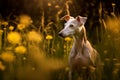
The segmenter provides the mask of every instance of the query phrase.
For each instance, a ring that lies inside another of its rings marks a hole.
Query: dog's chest
[[[74,51],[72,52],[74,53],[70,53],[74,55],[70,55],[70,61],[69,59],[71,67],[78,70],[81,70],[81,68],[86,67],[87,67],[92,64],[91,59],[90,61],[89,51],[88,51],[84,49],[83,53],[78,52]]]
[[[72,65],[73,65],[86,66],[90,64],[90,60],[89,56],[83,55],[77,55],[73,57],[71,57],[71,61]]]

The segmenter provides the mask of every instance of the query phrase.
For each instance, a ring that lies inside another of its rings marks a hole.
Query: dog
[[[75,18],[71,16],[67,15],[65,15],[65,16],[61,18],[61,20],[65,20],[67,22],[64,24],[64,28],[59,32],[59,36],[63,37],[64,39],[64,37],[73,36],[74,41],[69,56],[69,68],[70,66],[69,75],[69,80],[76,80],[73,75],[76,73],[77,73],[80,79],[85,80],[101,80],[101,73],[102,69],[101,64],[101,59],[99,53],[93,48],[88,40],[86,35],[86,31],[85,26],[84,26],[87,19],[87,17],[78,16]]]

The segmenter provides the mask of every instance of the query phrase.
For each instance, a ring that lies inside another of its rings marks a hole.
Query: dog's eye
[[[71,29],[73,26],[74,25],[70,25]]]

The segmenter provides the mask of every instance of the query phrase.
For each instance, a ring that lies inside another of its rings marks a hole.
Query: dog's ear
[[[60,20],[64,20],[67,21],[71,18],[70,17],[69,15],[67,15],[63,16]]]
[[[77,21],[83,24],[85,24],[87,19],[87,17],[77,16],[76,19]]]
[[[81,20],[81,16],[77,16],[76,19],[79,23]]]
[[[81,20],[82,23],[85,24],[87,20],[87,17],[82,17]]]

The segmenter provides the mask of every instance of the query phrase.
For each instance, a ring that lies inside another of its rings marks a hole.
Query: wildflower
[[[32,67],[33,72],[35,69],[35,67]]]
[[[69,37],[66,37],[65,40],[66,41],[70,41],[73,40]]]
[[[54,38],[50,35],[47,35],[46,38],[48,40],[50,40]]]
[[[3,20],[2,25],[7,26],[8,24],[8,22],[7,21],[4,21]]]
[[[19,46],[15,48],[15,52],[21,54],[25,54],[27,50],[26,47],[22,46]]]
[[[70,48],[72,48],[72,45],[70,45]]]
[[[119,70],[117,67],[114,71],[113,69],[113,74],[118,74]]]
[[[112,6],[115,6],[117,4],[113,3],[112,2]]]
[[[27,15],[20,15],[20,24],[24,24],[25,26],[29,26],[32,22],[31,17],[30,17]]]
[[[63,45],[64,49],[68,46],[64,45],[64,47]]]
[[[1,61],[0,62],[0,70],[3,70],[1,71],[5,70],[5,66],[3,65]]]
[[[29,41],[31,41],[38,42],[38,43],[42,41],[42,36],[35,31],[33,30],[34,31],[30,31],[27,35]]]
[[[113,58],[113,61],[117,61],[118,59],[117,58]]]
[[[91,72],[95,72],[96,68],[95,67],[90,65],[89,68]]]
[[[23,30],[26,26],[23,24],[18,24],[17,27],[19,30]]]
[[[59,10],[57,13],[59,16],[62,12],[62,10]]]
[[[0,29],[0,33],[3,33],[3,30]]]
[[[23,57],[23,60],[26,60],[26,57]]]
[[[107,35],[108,38],[111,38],[111,35]]]
[[[114,63],[115,67],[120,67],[120,63],[115,63],[115,65]]]
[[[3,29],[5,32],[7,28],[5,27]]]
[[[105,49],[103,53],[106,54],[109,52],[106,50]]]
[[[111,60],[109,58],[105,58],[105,62],[106,60],[107,62]]]
[[[0,56],[0,57],[3,61],[10,62],[14,61],[15,57],[11,52],[3,52]]]
[[[57,5],[56,4],[55,8],[59,8],[61,6]]]
[[[65,70],[66,71],[68,72],[70,70],[69,67],[66,67]]]
[[[8,41],[13,44],[17,44],[21,42],[21,35],[17,32],[10,32],[7,36]]]
[[[49,8],[51,6],[53,5],[50,3],[48,3]]]
[[[11,32],[14,28],[14,26],[9,26],[9,30],[11,30]]]

